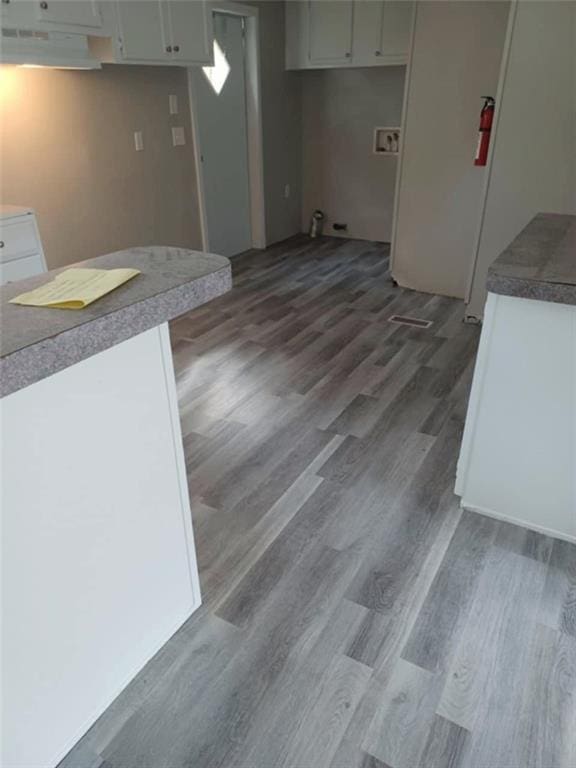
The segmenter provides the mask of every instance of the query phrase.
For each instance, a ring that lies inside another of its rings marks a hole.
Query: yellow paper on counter
[[[12,298],[9,303],[29,306],[65,309],[82,309],[139,274],[140,270],[129,268],[107,269],[73,268],[61,273],[52,281],[36,289]]]

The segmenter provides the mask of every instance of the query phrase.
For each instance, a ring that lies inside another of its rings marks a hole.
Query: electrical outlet
[[[284,198],[287,199],[290,197],[291,190],[290,188],[290,184],[286,184],[284,188]]]
[[[144,147],[143,140],[143,136],[142,131],[135,131],[134,134],[134,142],[135,150],[138,151],[143,151]]]
[[[186,144],[185,132],[183,127],[179,126],[175,126],[177,127],[172,127],[172,138],[173,146],[181,146]]]
[[[178,96],[172,93],[169,97],[169,115],[177,115],[179,111],[178,104]]]

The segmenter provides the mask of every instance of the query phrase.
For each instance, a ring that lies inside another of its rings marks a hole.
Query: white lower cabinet
[[[0,566],[3,621],[0,628],[2,676],[0,691],[4,705],[0,714],[0,765],[12,768],[54,768],[135,675],[200,604],[200,592],[168,328],[165,324],[118,344],[0,400],[0,418],[6,451],[0,450],[2,529]]]
[[[461,498],[461,507],[576,543],[576,306],[488,293],[481,336],[458,465],[455,491]]]
[[[293,0],[286,4],[286,69],[304,69],[401,65],[407,63],[415,2],[408,0],[335,0]]]
[[[118,0],[103,6],[106,26],[113,31],[109,39],[90,38],[91,51],[104,63],[163,64],[185,66],[199,64],[211,64],[213,39],[211,10],[207,0]]]

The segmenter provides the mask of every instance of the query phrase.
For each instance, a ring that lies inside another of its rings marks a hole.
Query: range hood
[[[53,31],[41,31],[17,28],[2,27],[0,62],[4,63],[28,66],[83,69],[101,69],[101,63],[93,57],[88,46],[87,36]]]

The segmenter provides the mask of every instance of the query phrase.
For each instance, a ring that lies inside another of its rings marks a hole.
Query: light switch
[[[135,131],[134,134],[134,140],[135,150],[138,151],[142,151],[144,148],[142,131]]]
[[[178,115],[178,96],[172,93],[169,97],[169,115]]]
[[[173,146],[180,146],[186,144],[185,133],[184,128],[180,126],[172,127],[172,134]]]

